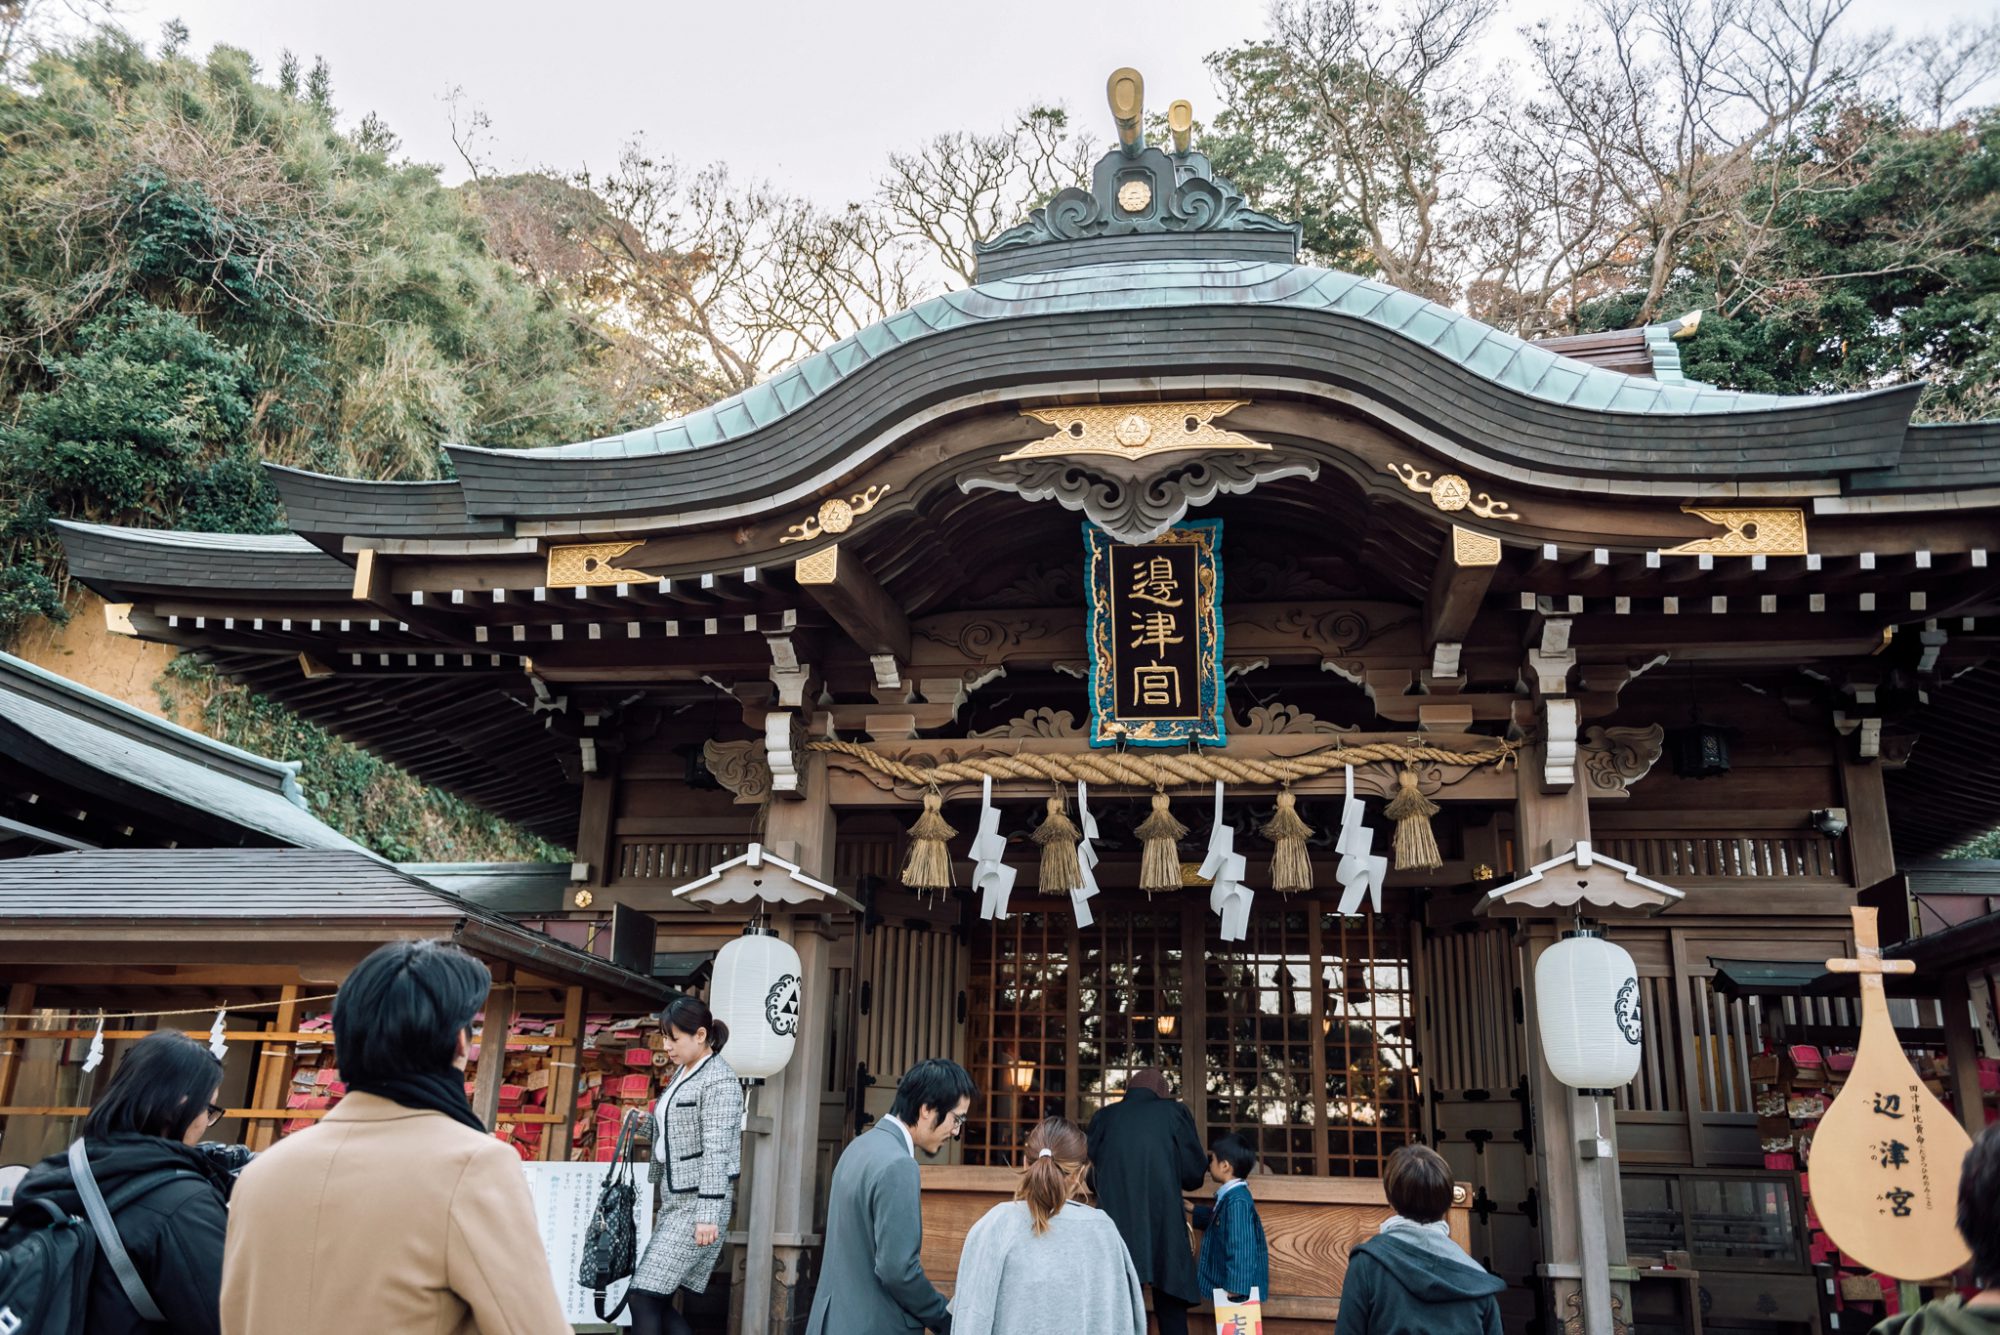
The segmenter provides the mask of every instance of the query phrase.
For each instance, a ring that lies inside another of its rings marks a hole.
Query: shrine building
[[[801,956],[796,1054],[751,1097],[731,1299],[743,1335],[803,1329],[833,1160],[919,1058],[956,1057],[980,1087],[962,1140],[925,1171],[929,1272],[948,1284],[965,1228],[1012,1185],[1027,1130],[1053,1112],[1085,1122],[1145,1066],[1166,1068],[1204,1138],[1241,1129],[1265,1159],[1255,1185],[1274,1253],[1269,1331],[1330,1329],[1346,1252],[1382,1218],[1381,1164],[1403,1142],[1435,1144],[1465,1184],[1453,1227],[1508,1284],[1507,1329],[1591,1329],[1699,1299],[1710,1330],[1820,1331],[1830,1272],[1809,1230],[1796,1138],[1776,1147],[1758,1066],[1806,1028],[1852,1025],[1845,1001],[1745,986],[1743,975],[1849,954],[1856,896],[2000,823],[1992,551],[2000,546],[2000,424],[1913,425],[1920,384],[1819,398],[1742,393],[1688,380],[1678,354],[1699,319],[1534,345],[1382,282],[1299,264],[1300,229],[1255,208],[1180,135],[1148,144],[1133,105],[1093,175],[982,248],[975,283],[883,320],[716,406],[622,436],[515,451],[448,445],[450,481],[383,484],[273,468],[291,532],[261,537],[60,525],[70,567],[122,633],[173,646],[413,773],[575,852],[554,924],[578,939],[621,907],[656,919],[661,951],[713,951],[762,912]],[[1533,982],[1536,960],[1579,923],[1604,930],[1639,966],[1619,1021],[1643,1036],[1638,1077],[1610,1094],[1578,1093],[1551,1074]],[[1037,883],[1050,803],[1083,837],[1093,888]],[[910,884],[912,829],[934,793],[952,886]],[[1282,803],[1304,826],[1308,888],[1278,889],[1270,825]],[[1686,1251],[1678,1282],[1636,1262]],[[1162,844],[1155,796],[1188,833]]]

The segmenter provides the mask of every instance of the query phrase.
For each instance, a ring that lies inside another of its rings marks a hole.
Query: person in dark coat
[[[1088,1151],[1098,1206],[1116,1222],[1142,1283],[1151,1287],[1154,1313],[1161,1335],[1186,1335],[1188,1308],[1204,1298],[1198,1282],[1182,1193],[1199,1188],[1207,1172],[1207,1159],[1188,1108],[1172,1097],[1163,1071],[1149,1067],[1131,1076],[1123,1099],[1095,1113],[1088,1131]]]
[[[84,1124],[83,1137],[93,1178],[107,1199],[142,1177],[169,1171],[180,1174],[116,1210],[113,1222],[141,1280],[165,1321],[142,1321],[101,1251],[91,1271],[86,1327],[94,1335],[220,1335],[219,1301],[232,1160],[203,1151],[198,1142],[224,1111],[217,1105],[222,1067],[205,1046],[177,1032],[162,1031],[146,1036],[127,1054]],[[72,1217],[85,1216],[64,1152],[41,1161],[21,1183],[13,1207],[15,1220],[29,1219],[26,1206],[44,1198]]]
[[[1336,1325],[1339,1335],[1502,1335],[1497,1296],[1507,1285],[1487,1271],[1450,1238],[1445,1217],[1453,1195],[1450,1168],[1439,1154],[1422,1145],[1406,1145],[1393,1152],[1385,1166],[1383,1186],[1396,1215],[1383,1223],[1378,1234],[1352,1251],[1342,1286]]]

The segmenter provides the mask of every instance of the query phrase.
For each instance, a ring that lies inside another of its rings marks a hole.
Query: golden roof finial
[[[1136,157],[1145,147],[1143,123],[1144,111],[1144,87],[1142,75],[1132,67],[1120,67],[1110,75],[1107,85],[1107,97],[1117,129],[1121,150],[1129,157]]]
[[[1189,151],[1191,130],[1193,122],[1193,110],[1190,100],[1180,99],[1170,104],[1167,114],[1167,121],[1173,140],[1175,154],[1184,154]]]

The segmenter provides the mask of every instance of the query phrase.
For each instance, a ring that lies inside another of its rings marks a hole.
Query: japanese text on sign
[[[1138,745],[1221,741],[1217,558],[1220,521],[1198,521],[1177,526],[1148,544],[1119,544],[1095,528],[1086,528],[1089,554],[1094,743],[1122,740]]]

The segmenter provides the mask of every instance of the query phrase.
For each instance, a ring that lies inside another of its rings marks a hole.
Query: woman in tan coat
[[[222,1287],[222,1335],[259,1335],[308,1330],[368,1331],[373,1335],[568,1335],[518,1155],[487,1132],[472,1114],[463,1086],[473,1020],[491,985],[485,966],[454,947],[416,940],[387,945],[370,955],[341,986],[333,1008],[337,1061],[350,1092],[319,1124],[283,1140],[246,1168],[232,1196]]]

